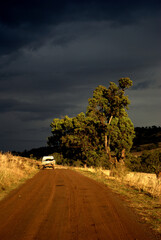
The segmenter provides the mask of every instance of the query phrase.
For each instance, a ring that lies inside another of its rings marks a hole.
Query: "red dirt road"
[[[105,186],[79,174],[70,170],[57,169],[55,170],[42,170],[33,178],[28,181],[18,189],[14,191],[6,198],[0,202],[0,240],[155,240],[159,239],[149,231],[145,225],[139,222],[138,219],[130,209],[113,193]]]

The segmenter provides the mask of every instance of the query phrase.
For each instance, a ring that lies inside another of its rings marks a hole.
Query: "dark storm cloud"
[[[26,102],[21,100],[9,99],[0,99],[0,113],[14,112],[18,115],[21,120],[25,121],[41,119],[41,120],[48,119],[48,118],[53,116],[53,112],[56,114],[59,115],[64,115],[64,109],[69,108],[76,108],[77,105],[75,105],[71,103],[57,102],[53,103],[53,106],[51,106],[50,100],[46,98],[47,99],[38,99],[38,101],[31,100],[33,101],[31,102]],[[51,110],[53,110],[54,111],[52,112]]]
[[[133,90],[144,89],[146,89],[150,87],[151,86],[152,87],[155,82],[156,81],[149,81],[151,80],[147,81],[140,82],[136,84],[135,85],[133,88]]]
[[[60,1],[46,0],[45,2],[41,0],[34,0],[30,1],[20,0],[15,1],[7,0],[1,3],[0,14],[0,20],[4,25],[13,26],[18,26],[23,24],[34,25],[46,24],[53,23],[57,23],[65,21],[71,21],[81,19],[87,20],[92,18],[96,20],[108,19],[114,19],[115,21],[120,20],[123,22],[128,22],[132,17],[136,22],[136,17],[132,13],[139,9],[140,14],[154,11],[157,12],[160,5],[160,0],[151,1],[153,0],[139,1],[130,1],[126,0],[122,1],[115,0],[115,2],[108,1],[88,0],[89,1],[83,0],[72,0],[68,1],[64,0]]]
[[[84,23],[80,22],[68,24],[63,24],[54,30],[55,36],[40,48],[35,51],[30,50],[21,51],[21,54],[11,58],[11,64],[7,63],[0,72],[0,78],[2,82],[0,92],[9,87],[8,81],[12,83],[8,91],[19,91],[24,92],[28,90],[28,94],[39,91],[60,92],[65,91],[70,89],[81,81],[82,84],[86,84],[88,78],[88,83],[93,82],[97,84],[98,78],[103,79],[105,75],[110,77],[105,80],[111,80],[110,75],[115,73],[115,68],[119,74],[115,79],[117,81],[124,69],[125,75],[130,73],[133,79],[133,73],[137,71],[141,71],[148,67],[148,71],[155,66],[157,66],[160,59],[160,52],[157,50],[160,43],[160,36],[159,27],[155,25],[155,21],[150,19],[150,20],[137,26],[122,26],[122,28],[111,28],[108,23],[104,22],[98,23],[99,22]],[[67,38],[74,39],[71,42],[62,46],[55,44],[55,41],[59,42],[61,38],[62,40]],[[154,71],[149,73],[149,77],[155,80]]]
[[[22,150],[46,144],[46,139],[50,134],[50,124],[54,118],[60,118],[66,115],[72,117],[81,112],[85,112],[89,98],[96,86],[100,84],[108,87],[109,81],[116,81],[121,77],[130,77],[133,81],[134,85],[129,94],[132,103],[130,113],[135,124],[140,125],[146,123],[154,125],[159,122],[159,111],[157,111],[160,95],[159,89],[160,85],[160,10],[161,1],[99,1],[95,0],[69,1],[16,0],[12,1],[7,0],[0,4],[0,122],[0,131],[1,135],[0,144],[0,150]],[[151,113],[148,118],[148,108]],[[146,115],[143,113],[146,108]]]
[[[16,107],[14,106],[17,106],[18,101],[9,99],[1,99],[0,104],[0,111],[1,113],[11,111]]]
[[[43,35],[44,37],[47,31],[48,33],[48,29],[39,29],[38,26],[35,30],[31,25],[31,29],[30,26],[18,26],[12,27],[14,26],[3,25],[2,21],[1,23],[0,21],[0,33],[1,31],[0,38],[0,51],[1,55],[7,55],[20,49],[23,47],[27,46],[29,48],[35,49],[39,47],[44,41]],[[37,41],[37,43],[34,42]],[[41,40],[40,38],[41,36]]]
[[[160,7],[160,1],[129,1],[115,1],[114,3],[110,1],[49,1],[51,0],[43,1],[30,1],[10,1],[9,0],[1,2],[0,11],[0,54],[8,54],[23,47],[37,48],[38,46],[43,44],[46,38],[50,36],[51,28],[64,22],[83,21],[98,21],[107,20],[112,22],[113,26],[123,24],[132,24],[144,18],[148,15],[158,15]],[[60,44],[71,40],[68,37],[66,38],[58,38],[57,41]]]

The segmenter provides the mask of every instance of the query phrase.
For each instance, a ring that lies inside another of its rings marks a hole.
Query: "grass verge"
[[[28,179],[32,177],[38,172],[38,168],[37,163],[35,160],[27,159],[29,158],[24,158],[17,156],[13,156],[13,155],[9,153],[5,153],[5,154],[0,153],[0,200],[6,196],[10,191],[16,188],[21,184],[23,183]]]
[[[158,197],[153,197],[146,192],[138,190],[134,187],[128,186],[128,185],[121,182],[117,179],[116,178],[107,176],[100,171],[98,170],[91,172],[87,170],[89,169],[74,169],[82,174],[106,185],[112,190],[119,195],[122,199],[126,201],[128,205],[134,209],[140,216],[141,220],[149,224],[153,230],[160,234],[161,234],[161,199]]]

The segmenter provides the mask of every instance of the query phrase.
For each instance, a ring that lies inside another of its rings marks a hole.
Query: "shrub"
[[[74,161],[73,164],[74,167],[82,167],[83,165],[82,161],[78,160],[76,161]]]
[[[147,151],[144,151],[140,157],[141,169],[143,172],[152,173],[158,173],[156,172],[161,171],[161,151],[157,150],[151,152]]]
[[[63,155],[60,153],[58,153],[56,152],[50,155],[54,156],[54,158],[56,162],[57,165],[59,165],[63,164]]]
[[[142,169],[141,162],[140,158],[134,156],[130,154],[129,154],[125,161],[125,164],[129,170],[136,172],[141,172]]]

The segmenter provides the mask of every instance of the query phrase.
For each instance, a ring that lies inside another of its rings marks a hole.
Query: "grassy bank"
[[[13,155],[9,153],[5,153],[5,154],[0,153],[0,199],[2,199],[5,195],[29,178],[30,178],[35,174],[36,174],[38,170],[37,163],[36,161],[27,158],[23,158],[18,156],[13,156]]]
[[[158,233],[161,234],[161,197],[160,193],[156,192],[156,187],[159,189],[159,185],[161,188],[161,182],[158,181],[158,185],[156,186],[156,185],[152,180],[155,176],[152,176],[151,180],[146,183],[150,182],[149,188],[151,193],[145,190],[143,190],[143,188],[140,184],[138,174],[136,174],[136,178],[133,172],[131,175],[127,175],[131,173],[129,173],[124,171],[124,173],[119,171],[117,174],[117,170],[116,170],[110,174],[109,170],[105,171],[98,169],[85,169],[77,168],[76,171],[78,171],[84,175],[89,177],[95,180],[103,183],[106,185],[116,193],[124,200],[125,200],[130,207],[134,208],[134,209],[140,216],[142,221],[143,221],[149,224],[153,230],[154,230]],[[149,174],[142,174],[145,175],[145,179],[150,179]],[[146,185],[146,189],[148,189],[147,183]],[[131,182],[133,184],[130,184],[130,180]],[[125,176],[127,176],[127,180],[126,178]],[[142,178],[141,181],[143,182]]]

